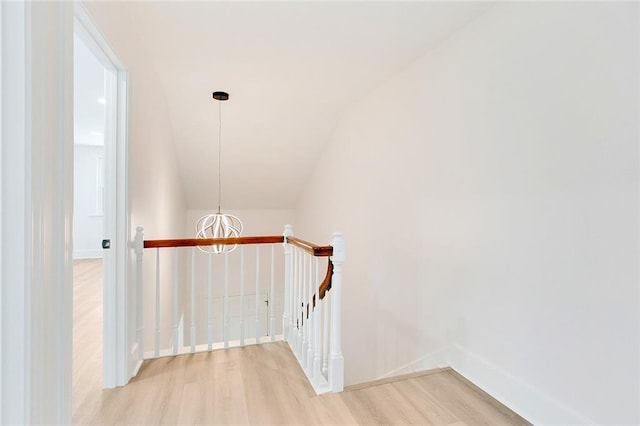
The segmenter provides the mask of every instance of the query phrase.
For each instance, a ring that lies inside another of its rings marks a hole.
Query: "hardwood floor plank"
[[[305,413],[308,417],[301,422],[308,424],[323,425],[350,425],[358,423],[347,406],[347,403],[341,394],[325,394],[320,396],[315,396],[307,401]]]
[[[453,424],[458,421],[458,417],[446,407],[439,403],[427,392],[417,384],[418,380],[403,380],[392,383],[391,386],[397,389],[399,394],[403,395],[406,399],[408,404],[415,408],[418,412],[422,419],[422,423],[436,425],[449,424]]]
[[[83,259],[74,261],[73,274],[73,322],[72,407],[73,418],[84,423],[90,418],[97,408],[100,401],[100,394],[102,387],[102,304],[103,297],[102,282],[102,259]]]

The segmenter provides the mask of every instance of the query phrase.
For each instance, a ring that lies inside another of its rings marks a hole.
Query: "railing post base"
[[[341,353],[339,356],[332,356],[330,361],[329,372],[329,384],[331,392],[339,392],[343,391],[344,385],[344,359]]]

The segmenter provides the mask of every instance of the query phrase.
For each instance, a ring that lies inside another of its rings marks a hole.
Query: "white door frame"
[[[103,265],[104,269],[103,299],[103,387],[108,388],[125,385],[132,375],[130,367],[133,363],[128,345],[127,326],[127,269],[128,252],[130,248],[128,235],[129,225],[127,186],[127,71],[108,44],[84,7],[79,3],[75,3],[74,14],[74,31],[108,70],[113,71],[112,76],[107,76],[106,87],[108,97],[117,101],[107,104],[105,139],[105,238],[111,240],[111,248],[104,251]]]
[[[0,149],[0,281],[2,278],[2,240],[2,197],[2,149]],[[2,315],[0,315],[0,424],[3,418],[2,413],[3,400],[2,395],[3,382],[2,377]],[[2,7],[0,7],[0,99],[2,99],[2,64],[3,60],[2,51],[2,40],[3,36],[2,29]],[[2,102],[0,102],[0,140],[3,139],[2,126]],[[0,309],[2,306],[2,292],[0,289]]]

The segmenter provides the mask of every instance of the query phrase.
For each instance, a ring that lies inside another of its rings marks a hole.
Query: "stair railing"
[[[199,352],[278,340],[282,340],[284,336],[275,329],[275,310],[279,303],[277,296],[284,284],[275,281],[275,271],[285,269],[275,262],[275,245],[285,242],[283,236],[256,236],[220,239],[180,239],[144,240],[143,228],[138,226],[136,238],[136,292],[138,352],[140,360],[165,356]],[[218,254],[201,251],[197,248],[211,245],[239,245],[234,252]],[[145,249],[154,251],[155,271],[143,263]],[[152,324],[151,343],[147,341],[146,325]],[[265,245],[270,246],[270,254],[261,260]],[[251,269],[247,257],[255,258],[255,269]],[[231,322],[232,314],[239,317],[236,323]],[[249,279],[255,279],[253,288],[249,288]],[[255,326],[246,320],[254,316]],[[240,266],[232,270],[231,261]],[[250,245],[255,247],[253,251],[244,248]],[[221,300],[220,306],[214,306],[216,300]],[[236,309],[232,310],[232,301]]]
[[[285,337],[317,394],[342,391],[344,383],[344,360],[341,347],[341,302],[342,270],[345,254],[344,240],[340,233],[334,233],[331,246],[319,246],[294,237],[291,226],[287,225],[285,229],[285,298],[286,302],[283,317],[283,328]],[[327,258],[326,275],[321,279],[322,268],[320,258]]]
[[[180,239],[144,240],[144,229],[138,226],[135,241],[136,267],[136,331],[139,360],[284,340],[288,342],[316,393],[337,392],[343,390],[344,362],[341,347],[341,289],[344,242],[341,234],[335,232],[330,246],[318,246],[294,237],[291,226],[287,224],[283,236],[255,236],[220,239]],[[201,251],[197,248],[210,245],[238,245],[233,253],[216,254]],[[284,262],[276,262],[275,246],[282,243],[284,248]],[[146,251],[155,251],[154,264],[142,263]],[[326,272],[323,278],[320,258],[327,258]],[[264,246],[270,246],[270,256],[264,256]],[[274,319],[282,314],[282,328]],[[253,288],[247,286],[247,278],[255,283]],[[255,258],[255,270],[249,266]],[[255,323],[246,320],[254,315]],[[231,304],[237,308],[233,316]],[[232,316],[238,319],[234,324]]]

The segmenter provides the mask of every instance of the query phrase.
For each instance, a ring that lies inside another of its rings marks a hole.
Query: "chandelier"
[[[221,195],[222,191],[221,176],[221,102],[229,99],[229,94],[225,92],[213,92],[213,99],[218,101],[218,169],[218,206],[217,213],[206,215],[200,218],[196,226],[196,238],[202,239],[217,238],[232,238],[240,236],[243,228],[242,223],[239,218],[233,215],[221,213]],[[199,246],[200,250],[207,253],[214,253],[218,254],[233,251],[237,245],[210,245],[208,246]]]

